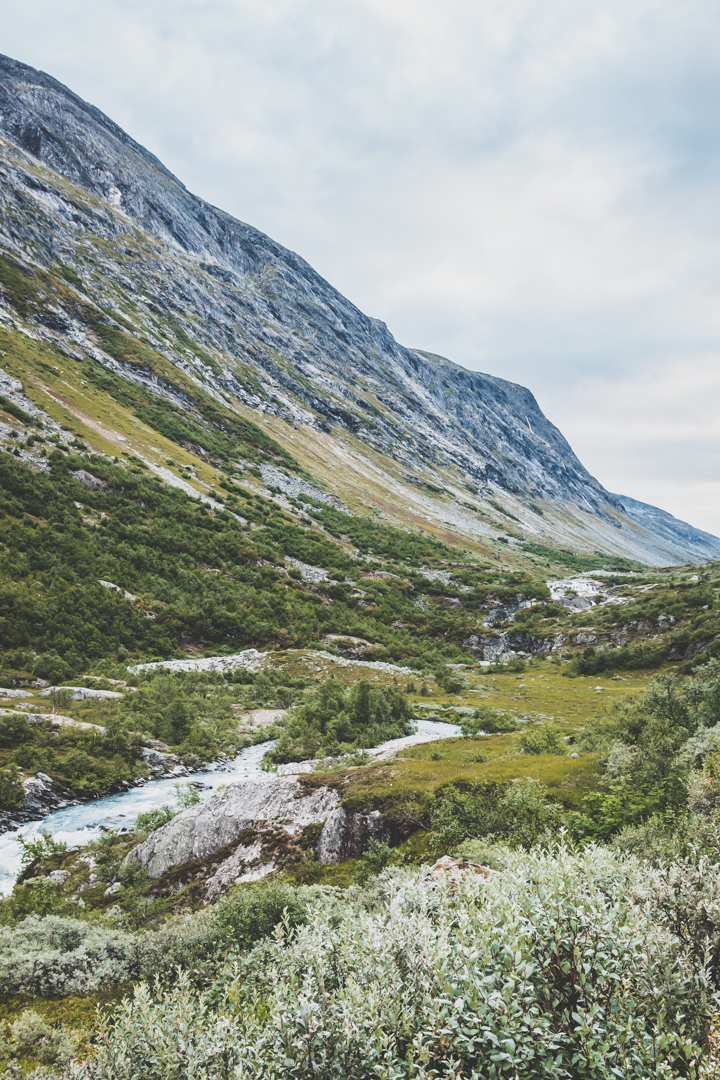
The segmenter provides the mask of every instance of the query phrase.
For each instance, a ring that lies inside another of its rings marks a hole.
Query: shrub
[[[38,1013],[31,1009],[26,1009],[10,1026],[10,1041],[6,1045],[11,1057],[32,1058],[45,1065],[56,1064],[63,1066],[68,1064],[78,1046],[76,1041],[64,1028],[52,1028]]]
[[[14,747],[27,740],[32,736],[32,729],[25,716],[9,714],[9,715],[0,716],[0,747]]]
[[[371,877],[379,874],[394,861],[397,861],[397,853],[388,845],[373,838],[368,848],[359,863],[356,874],[356,881],[360,884],[364,884]]]
[[[720,989],[720,878],[715,851],[713,859],[706,857],[681,859],[646,873],[645,879],[636,886],[634,898],[644,906],[653,919],[666,927],[681,944],[687,964],[699,977],[709,975],[716,990]]]
[[[27,838],[19,833],[16,838],[22,849],[21,866],[23,871],[29,868],[33,863],[67,851],[67,846],[64,842],[55,840],[48,831],[41,830],[36,838]]]
[[[136,828],[138,832],[149,834],[166,824],[180,812],[196,805],[200,802],[200,796],[197,790],[190,784],[182,785],[178,783],[173,785],[180,806],[175,807],[165,804],[151,811],[139,814],[136,821]]]
[[[197,993],[186,976],[169,992],[142,987],[105,1019],[95,1054],[77,1071],[81,1080],[170,1080],[182,1076],[348,1080],[427,1080],[441,1076],[563,1079],[697,1075],[709,1015],[705,976],[687,966],[677,939],[627,899],[644,874],[638,863],[595,849],[576,856],[562,849],[554,853],[509,854],[504,872],[486,879],[469,873],[452,882],[384,875],[385,899],[369,908],[350,902],[342,912],[334,902],[317,905],[307,923],[291,932],[278,925],[275,935],[224,969],[209,992]]]
[[[601,650],[592,654],[573,657],[568,673],[575,675],[597,675],[605,671],[620,670],[635,670],[659,666],[665,659],[669,650],[667,646],[654,647],[642,644],[637,646],[625,646],[615,649]]]
[[[373,687],[365,680],[360,680],[347,691],[341,683],[333,678],[318,687],[310,696],[307,702],[292,712],[279,728],[279,737],[276,744],[266,756],[269,762],[277,763],[301,760],[375,746],[388,739],[410,734],[409,708],[406,696],[401,690],[390,687]]]
[[[148,835],[165,825],[181,811],[177,808],[175,808],[168,804],[165,804],[153,810],[145,812],[139,814],[136,821],[136,830],[140,833]]]
[[[567,753],[567,747],[562,735],[558,730],[548,725],[532,726],[523,730],[515,741],[515,745],[521,753],[533,755],[547,754],[558,755],[563,755]]]
[[[15,810],[23,806],[25,799],[25,793],[22,783],[22,776],[18,767],[14,764],[0,770],[0,809],[7,810]]]
[[[300,892],[287,884],[271,881],[240,887],[219,903],[217,910],[217,921],[222,937],[238,947],[246,948],[271,932],[281,920],[289,927],[296,926],[305,921],[307,914],[307,905]]]
[[[551,836],[563,823],[559,809],[547,800],[542,785],[533,780],[506,782],[478,781],[471,784],[452,784],[440,790],[432,799],[430,811],[433,830],[432,847],[438,853],[446,853],[464,841],[487,837],[504,839],[514,846],[530,847],[539,840]]]
[[[485,706],[476,709],[471,717],[464,716],[461,721],[461,730],[463,735],[468,736],[476,735],[482,732],[489,734],[517,731],[520,725],[517,719],[511,715]]]
[[[268,934],[282,921],[290,928],[305,921],[313,889],[297,888],[277,881],[264,881],[236,888],[214,907],[188,916],[172,919],[156,930],[133,933],[115,927],[53,914],[28,916],[13,927],[0,927],[0,993],[29,995],[88,995],[144,977],[174,978],[179,967],[192,970],[196,979],[207,977],[223,952],[246,949]],[[32,881],[52,885],[45,877]]]
[[[33,915],[25,919],[14,928],[0,927],[0,992],[30,995],[76,994],[83,995],[139,977],[141,972],[136,942],[132,935],[93,924],[51,914],[43,918]]]

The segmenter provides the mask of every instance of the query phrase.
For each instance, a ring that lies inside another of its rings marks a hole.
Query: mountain
[[[720,539],[676,518],[667,512],[650,505],[622,495],[614,496],[620,502],[628,515],[639,524],[657,536],[665,539],[685,552],[687,562],[700,562],[720,560]]]
[[[0,323],[65,359],[63,369],[45,361],[45,377],[19,357],[30,399],[60,402],[64,418],[94,450],[134,455],[168,482],[206,494],[223,473],[243,477],[258,467],[265,483],[281,492],[336,499],[355,513],[376,515],[494,559],[506,558],[510,547],[565,548],[610,558],[620,556],[658,565],[714,558],[706,540],[668,528],[662,511],[638,514],[634,503],[606,491],[584,468],[558,429],[543,415],[529,389],[463,368],[442,357],[399,345],[382,322],[364,315],[299,256],[191,193],[153,156],[104,115],[50,76],[4,56],[0,61]],[[170,457],[168,441],[186,452],[179,462]]]

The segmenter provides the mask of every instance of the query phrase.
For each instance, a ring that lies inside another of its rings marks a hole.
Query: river
[[[43,820],[29,823],[16,832],[0,835],[0,895],[10,894],[21,867],[21,850],[16,838],[19,834],[27,838],[33,838],[43,831],[72,847],[85,845],[109,829],[132,829],[139,814],[176,802],[175,786],[179,778],[155,780],[122,793],[86,802],[50,813]],[[207,798],[220,786],[254,777],[260,782],[272,779],[273,774],[261,771],[261,760],[271,744],[267,742],[243,749],[232,761],[212,765],[206,770],[194,773],[187,779],[206,785],[199,793],[202,799]],[[459,726],[435,721],[417,720],[415,735],[391,741],[375,748],[371,753],[377,756],[422,742],[454,737],[460,734]]]

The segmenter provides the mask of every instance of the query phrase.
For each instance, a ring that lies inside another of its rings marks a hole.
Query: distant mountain
[[[698,529],[685,522],[681,521],[665,511],[623,495],[613,496],[621,503],[629,516],[644,528],[658,537],[662,537],[677,547],[679,556],[686,562],[700,562],[720,560],[720,538]]]
[[[457,545],[468,542],[496,558],[522,540],[659,564],[686,561],[688,548],[666,524],[662,511],[640,517],[587,472],[557,428],[543,414],[529,390],[499,378],[466,370],[442,357],[399,345],[382,322],[364,315],[299,257],[256,230],[191,194],[157,159],[110,120],[50,76],[6,57],[0,57],[0,250],[6,270],[0,276],[0,320],[84,365],[85,376],[112,401],[111,409],[130,408],[117,382],[133,385],[175,407],[201,430],[236,431],[229,414],[251,423],[285,453],[264,450],[278,488],[290,456],[316,485],[361,513],[368,510],[412,528],[425,528]],[[218,457],[199,437],[169,435],[167,423],[162,431],[209,465],[247,467],[247,441]],[[76,403],[64,404],[97,448],[101,401]],[[123,436],[126,449],[151,462],[151,435]],[[67,373],[66,385],[77,385],[78,374]],[[146,432],[155,430],[145,407]],[[226,411],[218,418],[208,401]],[[116,381],[100,380],[101,368]]]

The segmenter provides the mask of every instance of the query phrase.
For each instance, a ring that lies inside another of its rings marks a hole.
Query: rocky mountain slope
[[[628,516],[657,536],[661,537],[686,551],[688,561],[714,561],[720,559],[720,539],[709,533],[699,530],[668,513],[651,505],[638,501],[626,496],[616,495]]]
[[[441,357],[398,345],[384,324],[363,314],[300,258],[258,231],[193,196],[159,161],[107,118],[48,75],[0,56],[0,326],[6,331],[2,347],[9,376],[26,376],[25,393],[33,402],[49,394],[74,432],[100,452],[133,454],[167,481],[205,494],[218,480],[218,468],[236,477],[259,465],[265,484],[287,494],[338,498],[356,512],[375,514],[498,558],[525,540],[662,565],[718,557],[692,528],[669,530],[657,515],[640,514],[592,478],[527,389],[498,378],[466,370]],[[27,340],[45,349],[45,377],[27,365]],[[176,412],[161,424],[153,400]]]

